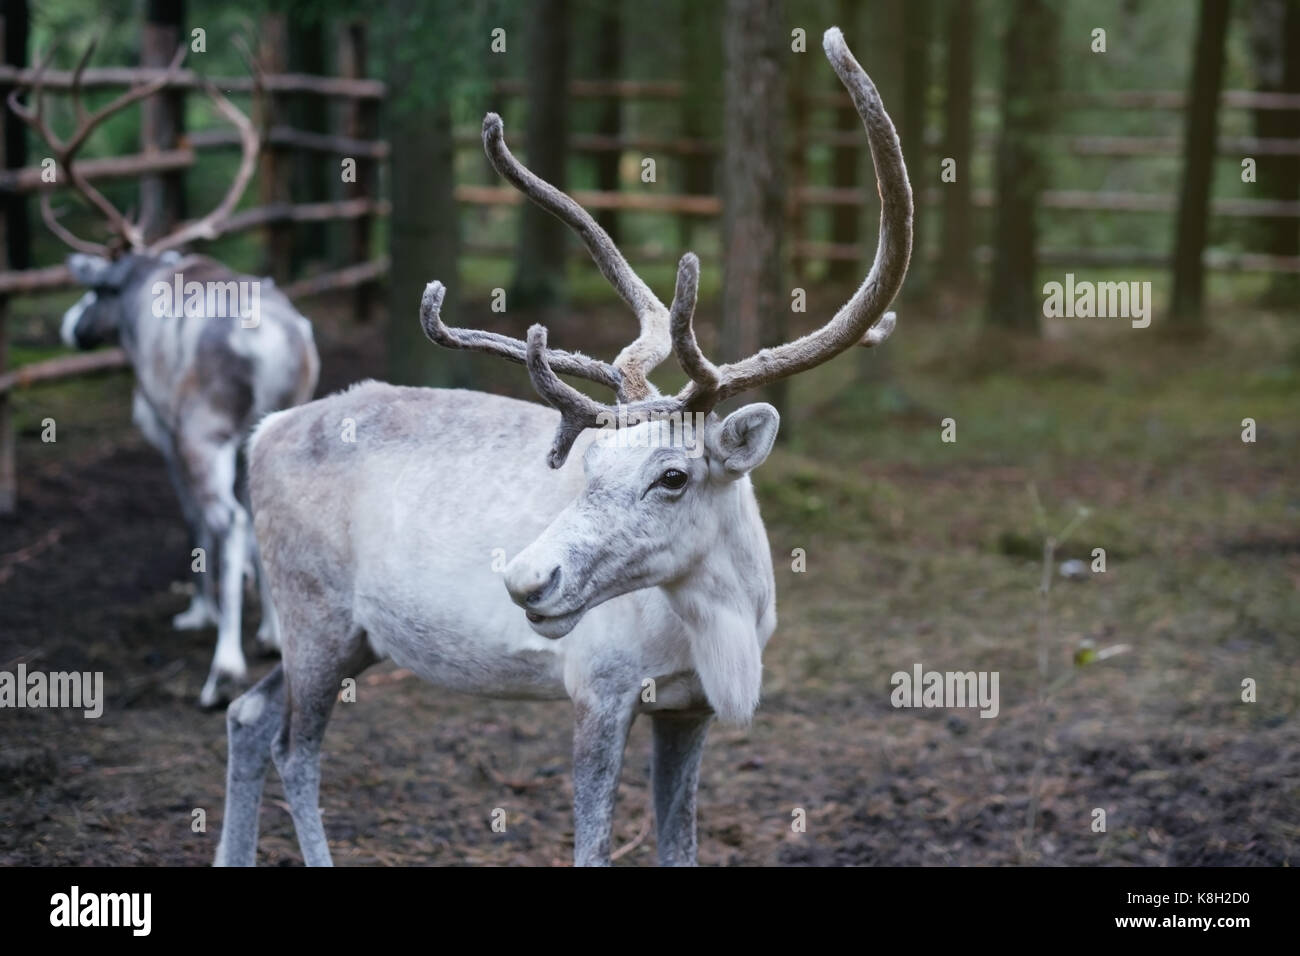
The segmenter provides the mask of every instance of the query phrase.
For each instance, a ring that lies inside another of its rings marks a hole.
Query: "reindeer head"
[[[119,343],[122,327],[131,321],[138,302],[139,285],[162,265],[180,260],[180,255],[173,250],[157,255],[146,252],[124,254],[113,260],[85,253],[72,253],[65,262],[73,278],[88,291],[64,313],[61,325],[61,339],[67,346],[84,350]]]
[[[117,344],[122,318],[122,292],[132,275],[136,273],[137,257],[128,255],[115,261],[82,253],[74,253],[68,257],[67,266],[74,279],[89,290],[64,314],[61,326],[61,337],[66,346],[83,349],[91,349],[104,344]]]
[[[900,289],[911,252],[912,195],[896,132],[873,84],[848,49],[838,28],[824,35],[824,49],[863,120],[876,169],[882,204],[880,238],[874,264],[860,288],[826,325],[808,335],[734,363],[716,366],[700,350],[693,327],[700,263],[690,252],[680,260],[672,309],[667,309],[632,269],[607,234],[575,201],[522,166],[505,146],[501,118],[489,113],[483,124],[484,148],[497,171],[530,199],[569,225],[583,240],[601,271],[639,318],[640,334],[611,364],[547,346],[547,329],[535,324],[524,341],[485,331],[449,328],[441,321],[442,283],[428,284],[420,314],[427,337],[442,346],[486,352],[527,366],[534,388],[561,416],[547,462],[561,468],[578,436],[588,429],[602,429],[584,454],[585,488],[505,570],[506,587],[537,633],[554,639],[566,635],[589,609],[618,595],[653,586],[673,587],[694,575],[727,575],[713,559],[745,526],[745,508],[755,508],[748,474],[768,457],[778,429],[778,414],[769,404],[746,405],[722,420],[713,411],[720,403],[743,392],[817,366],[853,346],[873,347],[884,341],[895,327],[894,313],[884,311]],[[672,351],[691,381],[676,395],[662,396],[646,377]],[[601,404],[558,378],[560,373],[583,378],[615,391],[616,405]]]
[[[721,421],[715,414],[702,415],[701,427],[680,428],[671,420],[661,419],[598,435],[584,454],[585,485],[581,493],[534,542],[507,565],[504,576],[507,589],[536,632],[552,639],[566,635],[588,610],[613,597],[638,589],[675,583],[700,567],[704,555],[728,537],[727,523],[741,520],[741,495],[750,493],[747,475],[768,457],[779,425],[777,411],[767,403],[744,406]]]

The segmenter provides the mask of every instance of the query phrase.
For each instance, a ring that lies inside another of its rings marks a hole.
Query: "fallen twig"
[[[50,528],[40,539],[25,547],[0,557],[0,584],[4,584],[12,575],[16,566],[32,559],[58,542],[63,532],[61,527]]]
[[[643,818],[641,828],[637,835],[629,843],[611,853],[611,861],[615,861],[626,855],[642,844],[648,834],[650,827],[651,814],[647,813]]]

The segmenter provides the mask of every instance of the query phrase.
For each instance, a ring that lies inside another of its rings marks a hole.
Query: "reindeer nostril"
[[[527,594],[525,598],[525,603],[531,606],[540,603],[554,591],[558,585],[560,577],[560,569],[557,565],[551,572],[545,584],[541,587]]]

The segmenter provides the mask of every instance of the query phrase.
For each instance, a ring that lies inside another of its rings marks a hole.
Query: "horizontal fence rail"
[[[91,353],[62,356],[26,365],[0,374],[0,396],[19,387],[26,387],[45,382],[123,368],[129,364],[126,354],[121,348],[111,348]]]
[[[286,126],[273,126],[263,136],[265,143],[270,146],[385,161],[390,155],[390,145],[384,140],[363,140],[341,135],[324,134],[301,130]],[[226,147],[239,148],[240,142],[237,131],[228,129],[210,129],[187,134],[184,140],[195,149]]]
[[[207,78],[223,92],[251,93],[259,90],[275,94],[314,94],[333,97],[380,100],[385,96],[385,83],[375,80],[284,73],[263,75],[259,80],[248,76]],[[82,73],[82,89],[111,88],[141,84],[160,79],[169,73],[163,68],[127,67],[88,68]],[[0,66],[0,87],[30,85],[37,76],[34,68],[19,69],[10,65]],[[197,73],[181,68],[163,88],[167,90],[201,91],[204,86]],[[72,90],[73,71],[46,70],[42,82],[46,90]]]

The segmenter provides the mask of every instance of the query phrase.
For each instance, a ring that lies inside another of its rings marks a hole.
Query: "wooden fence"
[[[807,210],[817,207],[870,207],[876,200],[874,188],[839,188],[811,184],[807,178],[809,147],[828,146],[851,151],[867,148],[861,129],[843,130],[813,124],[817,112],[852,109],[846,92],[809,92],[791,105],[790,144],[790,179],[786,253],[799,269],[810,261],[865,261],[872,249],[861,244],[820,241],[807,235]],[[717,217],[722,211],[717,196],[628,190],[607,192],[574,191],[574,198],[588,209],[670,214],[680,217]],[[718,142],[679,136],[572,134],[568,142],[569,150],[580,153],[632,152],[680,157],[720,155]],[[1043,208],[1073,211],[1118,211],[1138,214],[1174,212],[1175,195],[1109,191],[1055,190],[1040,195]],[[1178,156],[1182,140],[1169,136],[1138,137],[1063,135],[1053,137],[1067,152],[1080,157]],[[1182,110],[1186,100],[1184,93],[1168,91],[1123,91],[1107,93],[1062,95],[1061,104],[1066,109]],[[574,99],[610,98],[673,101],[685,95],[682,83],[576,80],[569,85]],[[1169,255],[1134,249],[1045,249],[1039,251],[1041,262],[1084,265],[1167,265]],[[1226,254],[1206,251],[1206,266],[1215,270],[1300,273],[1300,257],[1252,253]],[[1234,218],[1300,218],[1300,202],[1244,198],[1212,200],[1211,215]],[[1217,145],[1220,156],[1300,155],[1300,140],[1220,136]],[[1300,95],[1249,91],[1223,91],[1220,102],[1223,108],[1300,110]],[[504,187],[460,184],[454,194],[462,204],[491,206],[512,205],[522,201],[517,191]],[[467,252],[491,256],[513,255],[513,246],[470,243]],[[481,149],[480,132],[467,129],[456,132],[457,148]],[[522,96],[526,88],[518,81],[500,81],[493,86],[498,97]],[[651,260],[675,257],[673,252],[657,248],[631,251],[638,259]],[[977,208],[991,207],[995,198],[990,190],[973,190],[970,202]],[[526,150],[526,139],[520,129],[510,136],[512,146]],[[991,151],[996,142],[986,135],[975,140],[979,148]],[[924,197],[930,207],[938,205],[939,189],[931,188]],[[989,250],[980,247],[971,251],[975,261],[987,261]],[[990,93],[975,96],[983,106],[997,102]],[[940,138],[931,132],[926,145],[937,147]]]
[[[386,95],[383,83],[365,78],[365,27],[353,24],[341,33],[339,78],[272,71],[260,77],[263,152],[259,174],[260,203],[231,217],[223,234],[261,229],[271,262],[282,270],[291,257],[295,223],[349,222],[348,266],[283,284],[293,298],[351,288],[356,315],[365,318],[374,282],[387,274],[388,259],[370,254],[374,221],[390,212],[390,204],[378,196],[378,168],[389,156],[388,144],[376,138],[378,105]],[[874,189],[817,185],[808,181],[808,149],[823,146],[859,151],[866,148],[861,132],[812,123],[820,111],[842,112],[851,105],[844,92],[807,92],[792,108],[788,254],[799,272],[811,261],[864,261],[872,250],[860,242],[827,242],[807,236],[807,210],[820,207],[858,209],[874,205]],[[65,266],[10,271],[5,257],[0,260],[0,514],[13,510],[15,497],[14,439],[8,394],[16,387],[119,367],[126,363],[119,350],[65,357],[9,370],[5,321],[10,295],[63,289],[73,285]],[[144,142],[140,154],[82,161],[79,166],[93,182],[182,174],[196,164],[199,152],[239,147],[235,131],[217,128],[187,133],[171,141]],[[669,214],[684,220],[719,217],[722,205],[715,195],[626,190],[578,191],[573,197],[588,209]],[[288,192],[287,167],[294,153],[356,159],[356,182],[346,184],[343,198],[330,202],[294,203]],[[574,134],[569,149],[584,153],[633,153],[715,158],[721,150],[717,142],[684,136]],[[1175,208],[1172,195],[1058,190],[1040,196],[1045,209],[1165,213]],[[1175,137],[1059,136],[1064,149],[1077,156],[1177,156],[1181,142]],[[573,98],[678,101],[686,94],[681,83],[575,80],[569,86]],[[1181,110],[1186,97],[1176,92],[1129,91],[1061,97],[1063,107],[1076,109]],[[1042,262],[1080,265],[1167,264],[1168,256],[1139,249],[1042,249]],[[326,97],[340,104],[332,133],[296,129],[284,122],[284,101],[291,96]],[[1214,216],[1300,218],[1300,203],[1261,199],[1223,199],[1211,203]],[[1300,258],[1253,253],[1226,255],[1206,252],[1208,268],[1300,273]],[[1217,145],[1221,155],[1300,155],[1300,141],[1221,137]],[[1231,109],[1300,109],[1300,95],[1226,90],[1220,104]],[[515,190],[496,185],[463,184],[455,188],[456,200],[467,205],[493,207],[517,204],[523,199]],[[159,77],[161,70],[142,68],[86,69],[84,88],[117,88]],[[46,188],[38,166],[0,171],[0,195],[33,193]],[[0,100],[16,84],[30,82],[31,71],[0,65]],[[195,74],[181,70],[166,89],[175,97],[199,88]],[[239,76],[215,81],[226,91],[252,94],[256,80]],[[51,70],[44,83],[50,91],[71,89],[72,74]],[[500,81],[493,88],[500,97],[520,96],[526,89],[520,81]],[[469,243],[470,254],[511,255],[514,247]],[[480,148],[478,130],[457,133],[458,148]],[[994,198],[988,190],[974,190],[971,200],[975,207],[990,206]],[[666,258],[671,254],[658,250],[630,250],[636,259]],[[521,131],[511,135],[512,147],[527,149]],[[4,256],[4,217],[0,210],[0,256]],[[975,249],[975,260],[987,259],[987,250]],[[988,94],[978,94],[977,102],[992,102]]]
[[[354,313],[363,321],[368,314],[373,287],[388,272],[388,257],[372,255],[373,222],[390,213],[390,203],[378,196],[379,166],[389,158],[389,144],[377,138],[378,108],[385,95],[384,83],[365,78],[365,29],[354,23],[340,32],[339,60],[342,77],[266,72],[257,77],[211,78],[226,92],[253,94],[256,88],[254,118],[262,137],[259,173],[259,205],[235,213],[219,227],[222,236],[260,229],[271,270],[291,299],[347,289],[352,291]],[[65,265],[19,270],[9,270],[4,207],[0,203],[0,514],[11,513],[16,505],[15,438],[9,397],[13,388],[123,367],[128,363],[120,348],[56,358],[12,369],[8,368],[8,301],[11,296],[61,290],[75,285]],[[195,166],[203,151],[240,148],[237,131],[219,127],[177,135],[168,140],[149,139],[151,131],[175,130],[180,124],[142,124],[142,148],[140,154],[78,161],[78,168],[92,183],[166,175],[176,177]],[[286,274],[292,259],[296,224],[347,222],[346,265],[315,275],[294,279]],[[289,167],[299,152],[331,162],[336,176],[341,158],[356,160],[355,181],[341,182],[341,199],[296,204],[289,195]],[[322,133],[292,128],[282,121],[287,97],[325,97],[337,104],[334,132]],[[85,69],[81,85],[86,90],[126,87],[160,77],[165,70],[146,68]],[[26,195],[57,187],[42,180],[40,165],[0,171],[0,195]],[[173,100],[201,88],[196,74],[182,69],[156,98]],[[34,72],[0,65],[0,107],[13,86],[30,84]],[[43,84],[48,91],[70,91],[73,79],[70,71],[47,71]],[[171,190],[172,208],[161,210],[165,220],[178,221],[183,188]],[[0,167],[6,166],[0,142]],[[263,35],[262,56],[268,51]]]

